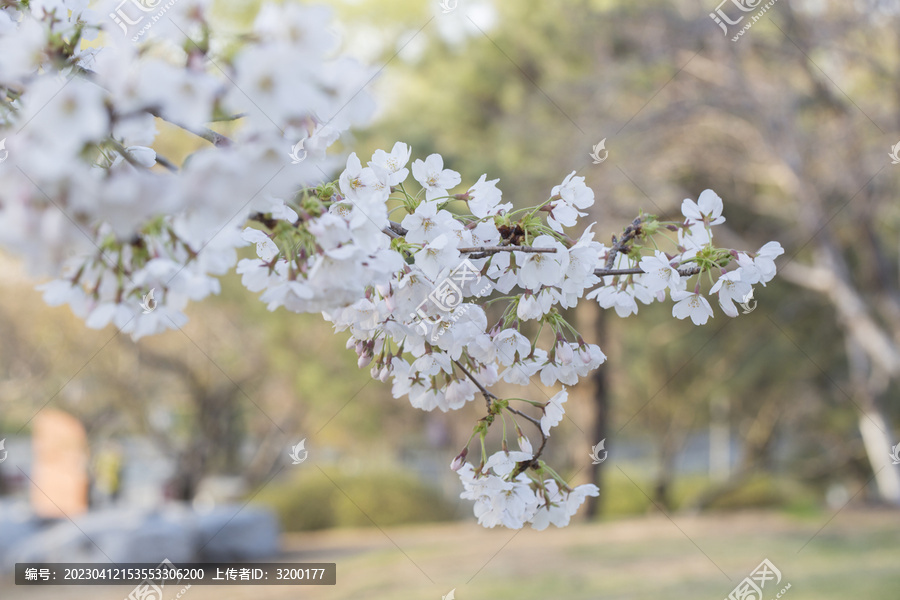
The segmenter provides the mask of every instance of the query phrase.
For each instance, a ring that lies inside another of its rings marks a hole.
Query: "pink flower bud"
[[[450,466],[451,470],[457,471],[465,464],[465,460],[467,456],[468,452],[468,448],[464,448],[462,452],[454,458]]]
[[[567,365],[573,361],[574,355],[574,351],[568,342],[560,341],[556,347],[556,356],[562,364]]]

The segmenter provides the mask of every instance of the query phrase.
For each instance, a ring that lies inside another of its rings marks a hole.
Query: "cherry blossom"
[[[459,261],[459,253],[446,234],[441,234],[436,238],[423,246],[421,251],[416,254],[415,264],[420,268],[425,275],[434,280],[440,271],[453,265]]]
[[[484,173],[476,183],[471,186],[467,193],[469,209],[473,215],[481,219],[512,209],[512,203],[507,203],[501,204],[502,191],[497,188],[498,179],[487,181]]]
[[[376,150],[368,166],[378,166],[388,173],[388,184],[392,186],[398,185],[407,179],[409,171],[406,167],[411,155],[411,150],[405,143],[397,142],[394,145],[390,153],[380,150]]]
[[[639,265],[645,274],[640,280],[652,295],[668,288],[678,290],[681,283],[681,278],[676,269],[671,264],[665,254],[657,250],[653,256],[646,256],[641,259]]]
[[[417,159],[413,164],[412,170],[414,178],[422,185],[425,190],[426,200],[430,200],[447,195],[449,189],[454,187],[461,182],[460,174],[456,172],[443,167],[443,158],[437,154],[431,154],[424,161]]]
[[[723,200],[713,190],[707,189],[702,192],[699,197],[697,203],[690,199],[685,199],[682,204],[682,213],[686,217],[688,224],[698,223],[702,222],[708,225],[717,225],[723,223],[726,219],[722,216],[723,208]]]
[[[695,325],[703,325],[713,316],[713,312],[707,300],[701,294],[684,291],[675,291],[671,293],[672,300],[676,302],[672,309],[672,313],[676,318],[683,319],[690,317]]]
[[[558,251],[554,253],[538,253],[528,254],[521,258],[522,266],[519,270],[519,285],[524,289],[537,290],[543,285],[550,287],[557,285],[561,280],[568,267],[568,253],[563,245],[550,236],[544,234],[533,241],[532,248],[554,248]]]
[[[565,413],[562,405],[568,400],[568,392],[564,389],[552,397],[547,403],[544,408],[544,413],[541,419],[541,429],[544,435],[549,435],[550,429],[560,423]]]
[[[743,268],[738,268],[737,270],[728,272],[723,274],[710,289],[710,294],[717,293],[719,304],[723,311],[729,316],[734,317],[738,316],[738,311],[733,302],[743,302],[752,290],[751,285],[742,279],[744,272]]]

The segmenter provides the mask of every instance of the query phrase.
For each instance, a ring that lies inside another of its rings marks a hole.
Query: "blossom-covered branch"
[[[624,317],[638,313],[638,304],[672,301],[672,316],[702,325],[714,316],[707,295],[715,295],[724,314],[737,317],[736,304],[775,276],[774,258],[784,251],[773,241],[754,253],[715,246],[712,228],[724,221],[722,200],[711,189],[683,202],[678,218],[640,214],[609,247],[595,240],[595,223],[585,224],[595,193],[573,172],[530,206],[513,206],[487,174],[468,184],[436,154],[414,160],[406,143],[375,150],[365,164],[354,151],[344,162],[325,153],[345,129],[368,118],[372,106],[361,90],[371,77],[368,70],[345,57],[335,57],[328,12],[320,7],[264,4],[243,44],[232,48],[209,27],[205,0],[182,0],[166,16],[182,25],[170,38],[162,21],[140,45],[120,37],[123,24],[99,18],[78,0],[56,0],[52,3],[6,2],[0,13],[0,139],[8,139],[9,160],[0,165],[0,244],[27,260],[35,273],[50,272],[56,278],[40,287],[48,304],[67,304],[94,329],[112,324],[136,339],[186,324],[186,304],[219,292],[219,277],[235,268],[244,286],[272,310],[320,313],[347,337],[360,365],[419,410],[451,412],[482,396],[488,409],[452,465],[481,525],[510,527],[564,525],[596,486],[571,486],[541,458],[553,431],[564,419],[568,390],[607,360],[599,345],[588,343],[565,315],[580,302],[591,301]],[[211,142],[178,164],[159,156],[154,148],[161,119]],[[546,402],[517,396],[513,389],[529,387],[534,377],[557,390]],[[206,126],[220,120],[235,120],[227,138]],[[489,429],[500,429],[499,450],[490,452]],[[155,310],[142,310],[141,299],[155,290]],[[475,439],[481,456],[475,465],[465,461]],[[88,48],[81,43],[103,31],[103,44]],[[214,48],[229,48],[215,57],[216,70],[206,67]],[[197,31],[198,45],[186,40],[182,30]],[[342,169],[334,180],[321,182],[321,176]],[[520,450],[507,448],[512,431]],[[542,438],[536,452],[528,435]],[[250,244],[256,253],[237,253]]]

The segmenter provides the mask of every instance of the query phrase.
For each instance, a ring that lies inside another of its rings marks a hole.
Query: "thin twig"
[[[539,458],[543,451],[549,438],[544,433],[539,420],[507,405],[506,410],[523,418],[531,423],[537,428],[541,435],[542,441],[538,450],[529,461],[523,461],[519,463],[513,473],[513,477],[531,467],[537,467]],[[491,400],[497,400],[498,398],[484,387],[458,360],[453,360],[454,364],[461,369],[483,394],[486,402],[489,413],[491,409]]]
[[[227,147],[232,145],[232,140],[226,136],[205,127],[194,129],[185,125],[173,121],[162,115],[156,107],[151,107],[144,110],[148,113],[169,123],[210,142],[217,147]]]
[[[403,227],[398,223],[393,221],[389,221],[389,229],[391,230],[399,236],[405,236],[409,231]]]
[[[474,259],[483,258],[501,252],[512,252],[514,251],[526,253],[557,253],[557,248],[548,248],[521,246],[484,246],[480,247],[469,247],[459,248],[458,251],[465,254],[470,253],[479,253],[468,257]]]
[[[484,387],[474,376],[471,372],[466,369],[458,360],[453,360],[454,364],[456,364],[478,388],[484,396],[489,412],[491,408],[491,400],[499,399]]]
[[[645,272],[639,266],[634,268],[620,269],[597,269],[594,271],[594,275],[599,276],[616,276],[621,275],[644,274]],[[683,277],[688,277],[700,273],[701,271],[700,267],[694,266],[695,267],[690,267],[678,269],[679,274]]]
[[[518,410],[511,407],[507,407],[507,409],[514,414],[518,415],[522,417],[530,422],[534,425],[540,430],[541,428],[540,421]]]
[[[613,245],[608,254],[605,267],[610,270],[613,266],[617,255],[625,252],[625,248],[629,242],[642,232],[640,231],[642,222],[641,217],[636,217],[632,223],[625,228],[621,239],[617,239],[614,235],[612,239]]]
[[[178,167],[168,159],[158,154],[156,156],[156,162],[167,169],[172,172],[178,172]]]
[[[537,468],[539,465],[538,460],[542,453],[550,436],[544,434],[543,430],[539,421],[511,407],[507,406],[507,410],[514,414],[518,415],[527,420],[537,427],[542,439],[541,445],[530,460],[519,462],[513,472],[511,477],[514,478],[519,474],[530,468]]]
[[[247,113],[238,113],[238,114],[226,116],[221,117],[212,119],[211,122],[224,122],[237,120],[243,118],[249,114]]]

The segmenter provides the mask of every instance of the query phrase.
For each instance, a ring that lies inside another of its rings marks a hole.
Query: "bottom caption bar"
[[[55,585],[135,585],[143,591],[160,590],[166,587],[202,585],[336,585],[336,563],[183,563],[176,565],[167,559],[159,563],[15,563],[15,584],[26,586]]]

